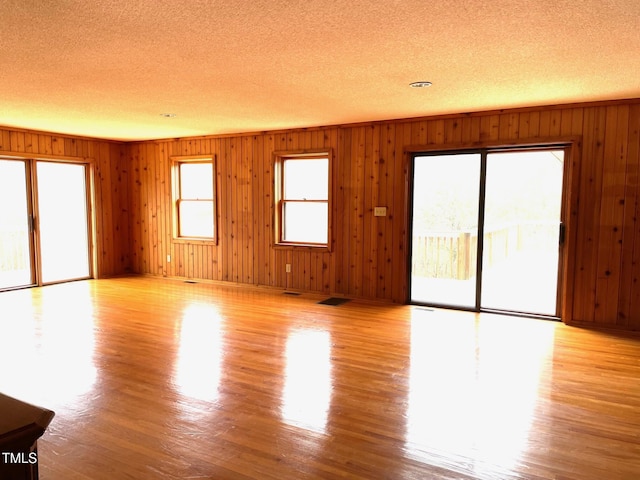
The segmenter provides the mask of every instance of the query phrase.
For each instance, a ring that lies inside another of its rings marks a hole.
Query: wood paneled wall
[[[247,135],[202,137],[131,143],[122,143],[0,128],[0,153],[28,157],[86,158],[92,160],[95,182],[97,275],[108,276],[131,272],[151,275],[216,280],[400,302],[407,301],[407,174],[409,151],[490,145],[575,141],[567,216],[570,222],[565,291],[565,321],[573,324],[640,330],[640,188],[638,179],[640,164],[640,100],[510,110]],[[273,151],[331,148],[334,154],[331,250],[273,248]],[[177,243],[172,240],[170,156],[213,154],[216,159],[217,215],[218,241],[216,245]],[[388,217],[374,217],[373,206],[387,206]],[[293,265],[291,274],[284,270],[287,263]]]
[[[130,238],[132,271],[146,274],[217,280],[401,302],[407,299],[407,170],[410,150],[524,143],[546,143],[572,139],[575,143],[570,186],[570,250],[566,260],[565,322],[640,330],[640,293],[637,282],[640,275],[640,192],[638,188],[640,100],[581,105],[520,109],[358,125],[231,136],[187,138],[129,144]],[[273,201],[273,151],[332,148],[334,153],[331,252],[308,249],[281,249],[272,247]],[[170,156],[211,154],[216,156],[217,215],[218,245],[172,243],[171,230]],[[387,206],[388,217],[373,217],[373,206]],[[285,263],[292,264],[292,273],[285,273]]]
[[[26,158],[40,158],[85,161],[91,162],[94,181],[95,236],[94,247],[96,254],[96,277],[114,276],[127,272],[131,264],[129,254],[128,182],[126,171],[125,145],[121,143],[27,131],[0,128],[0,154]]]

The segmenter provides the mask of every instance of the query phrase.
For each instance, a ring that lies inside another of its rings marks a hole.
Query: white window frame
[[[275,208],[274,229],[274,245],[281,247],[304,247],[330,249],[332,225],[331,217],[332,177],[332,154],[331,150],[305,150],[299,151],[274,152],[274,159]],[[292,199],[285,198],[284,177],[285,163],[288,161],[298,161],[313,160],[316,159],[327,159],[327,172],[328,182],[326,199],[306,199],[302,198]],[[285,240],[285,209],[287,203],[322,203],[327,205],[327,237],[326,242],[312,242],[301,240],[289,239]]]
[[[205,155],[203,156],[177,156],[171,157],[172,183],[173,226],[173,240],[178,242],[183,241],[191,243],[211,243],[215,244],[217,241],[217,224],[216,177],[216,171],[215,158],[211,155]],[[184,235],[181,230],[180,205],[184,201],[195,202],[210,202],[212,206],[212,236]],[[212,198],[184,198],[181,191],[181,166],[190,164],[210,164],[212,172]]]

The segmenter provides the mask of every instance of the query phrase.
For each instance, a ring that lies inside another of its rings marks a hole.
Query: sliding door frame
[[[0,288],[0,291],[11,290],[33,287],[37,285],[37,273],[38,269],[37,252],[35,236],[34,199],[32,194],[34,182],[30,159],[23,158],[10,155],[0,154],[0,161],[21,162],[23,166],[23,173],[25,185],[24,200],[26,201],[27,217],[29,260],[29,270],[30,276],[29,283],[18,285],[13,285],[6,287]]]
[[[575,233],[573,228],[578,204],[578,176],[574,174],[575,166],[581,155],[581,137],[570,136],[557,138],[524,140],[517,142],[485,142],[481,144],[429,145],[410,146],[405,149],[406,175],[406,229],[407,253],[405,265],[406,297],[405,303],[479,312],[491,312],[532,317],[551,318],[570,321],[573,309],[572,298],[575,261]],[[557,308],[557,316],[551,316],[481,308],[481,299],[482,265],[483,249],[484,200],[486,181],[486,156],[490,153],[541,150],[564,150],[560,222],[564,241],[559,245],[558,259]],[[467,154],[481,154],[481,162],[479,203],[478,224],[477,275],[475,307],[467,307],[417,302],[412,300],[413,213],[414,183],[414,167],[416,156],[434,156],[441,155]]]
[[[27,288],[84,279],[95,278],[97,270],[97,258],[95,244],[96,233],[95,204],[94,171],[94,163],[92,159],[80,157],[37,156],[31,157],[0,152],[0,158],[8,160],[15,160],[25,162],[25,179],[27,187],[27,200],[29,220],[29,232],[31,264],[31,284],[7,288],[0,291]],[[46,162],[64,164],[84,165],[85,193],[87,224],[88,261],[89,273],[88,277],[72,278],[51,282],[43,282],[42,275],[41,242],[39,220],[39,208],[38,189],[37,166],[38,162]]]
[[[34,178],[33,191],[34,202],[37,214],[35,222],[36,230],[35,240],[36,244],[36,257],[40,266],[37,270],[37,285],[41,286],[78,280],[94,278],[95,267],[94,228],[95,223],[93,212],[93,186],[92,163],[84,160],[82,161],[65,159],[37,157],[33,159],[32,174]],[[37,169],[38,162],[44,162],[58,164],[68,164],[84,166],[85,197],[87,232],[87,248],[88,276],[51,281],[45,282],[42,277],[42,264],[41,231],[39,221],[39,205]]]

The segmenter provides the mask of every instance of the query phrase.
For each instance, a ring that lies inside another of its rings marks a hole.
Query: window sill
[[[317,244],[295,243],[278,243],[273,245],[273,248],[277,249],[286,250],[296,250],[301,249],[319,251],[330,252],[329,246],[325,244]]]
[[[206,245],[217,245],[217,240],[213,238],[181,237],[177,237],[172,238],[172,242],[176,244],[183,244]]]

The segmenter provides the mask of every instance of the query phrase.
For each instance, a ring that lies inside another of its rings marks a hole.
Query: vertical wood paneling
[[[334,247],[334,269],[338,272],[335,281],[335,291],[341,293],[349,293],[350,275],[351,237],[352,233],[351,214],[353,194],[351,184],[351,178],[352,162],[347,160],[351,158],[352,136],[352,129],[340,129],[338,152],[336,162],[337,166],[334,170],[334,182],[338,195],[334,202],[335,207],[334,214],[334,237],[336,241]]]
[[[94,154],[95,162],[94,169],[100,185],[113,186],[113,188],[101,188],[95,192],[96,212],[96,238],[94,242],[99,262],[105,270],[112,271],[115,269],[112,253],[115,251],[117,239],[114,236],[118,233],[112,228],[106,228],[106,226],[113,226],[114,222],[113,215],[114,211],[112,197],[118,195],[117,186],[112,180],[112,169],[108,161],[104,160],[109,158],[111,153],[108,144],[101,144],[94,149]],[[57,145],[64,144],[63,142],[57,142]]]
[[[580,164],[579,206],[578,210],[577,239],[575,255],[576,261],[576,269],[573,273],[573,281],[575,294],[574,303],[574,316],[586,322],[594,322],[596,304],[595,297],[597,254],[598,222],[600,205],[598,199],[601,195],[603,162],[602,149],[602,136],[604,129],[604,110],[600,108],[589,108],[585,110],[584,131],[588,134],[583,137],[583,154]]]
[[[155,143],[151,143],[146,146],[147,158],[150,159],[148,166],[148,178],[150,182],[148,190],[149,212],[149,246],[150,254],[149,269],[155,275],[161,274],[161,268],[158,268],[159,264],[159,247],[158,249],[160,229],[158,228],[160,207],[158,195],[158,191],[161,187],[159,173],[163,166],[162,162],[153,161],[159,157]]]
[[[617,324],[622,327],[628,327],[633,324],[633,319],[639,317],[637,308],[638,290],[638,273],[637,268],[639,257],[640,224],[639,182],[640,166],[640,104],[630,106],[629,118],[627,158],[625,175],[623,204],[624,212],[621,260],[630,259],[630,261],[621,261],[620,288],[620,293],[618,301],[618,313]]]
[[[387,216],[379,219],[378,224],[378,239],[381,245],[378,251],[378,273],[376,298],[390,298],[391,288],[387,279],[392,278],[393,272],[392,254],[393,250],[393,216],[391,208],[394,197],[394,178],[393,165],[395,165],[395,124],[389,124],[382,127],[381,137],[380,182],[380,205],[388,207]]]
[[[254,193],[253,188],[253,169],[255,168],[253,160],[257,151],[254,138],[249,136],[244,137],[242,157],[243,158],[242,167],[244,173],[242,178],[242,182],[243,228],[244,237],[242,262],[243,270],[243,283],[254,284],[254,265],[256,261],[253,245],[255,245],[255,231],[253,218],[257,213],[252,207]]]
[[[366,211],[370,226],[366,229],[369,231],[370,247],[364,250],[367,255],[368,277],[364,283],[365,287],[365,291],[364,295],[369,298],[377,298],[378,272],[379,267],[378,260],[379,239],[378,241],[380,217],[374,217],[374,208],[377,206],[382,206],[379,200],[381,188],[380,183],[380,149],[381,125],[375,125],[368,129],[367,144],[367,151],[368,163],[371,167],[371,171],[366,183],[370,186],[369,192],[366,196],[370,203]]]
[[[232,202],[233,198],[232,191],[232,165],[230,157],[231,153],[230,139],[226,138],[221,140],[221,154],[220,167],[223,173],[224,180],[221,190],[221,194],[218,198],[221,203],[220,208],[223,213],[222,218],[220,235],[221,235],[220,243],[222,248],[222,259],[224,263],[222,280],[228,281],[232,281],[232,243],[235,243],[234,233],[232,229],[232,212],[233,206]]]
[[[141,183],[139,175],[140,149],[140,145],[134,145],[129,148],[130,165],[129,166],[129,190],[130,194],[129,198],[130,226],[130,244],[131,266],[133,271],[137,273],[147,273],[142,270],[140,260],[141,256],[140,245],[140,215]]]
[[[631,281],[627,285],[630,290],[630,297],[628,313],[624,326],[628,328],[638,328],[638,320],[640,316],[640,214],[640,105],[633,105],[631,112],[629,157],[635,165],[633,172],[628,178],[631,196],[634,196],[634,202],[627,200],[625,207],[632,211],[629,216],[634,222],[624,226],[631,232],[629,236],[629,243],[633,242],[632,247],[627,247],[632,251],[631,262],[627,257],[623,258],[623,265],[629,272],[627,276]]]
[[[375,233],[373,221],[373,208],[375,204],[373,200],[374,191],[378,190],[377,179],[377,172],[374,172],[375,168],[372,149],[373,149],[373,130],[377,127],[372,125],[364,129],[363,154],[363,208],[361,214],[364,225],[360,250],[362,251],[362,289],[360,296],[371,297],[371,287],[375,287],[373,256],[376,251],[376,247],[371,235]],[[371,224],[371,228],[366,227]]]
[[[531,138],[530,131],[530,112],[521,112],[518,118],[518,131],[521,138]]]
[[[161,208],[158,213],[159,219],[159,238],[160,246],[159,271],[162,276],[172,276],[171,270],[172,262],[167,262],[167,256],[173,257],[172,246],[170,240],[173,227],[171,221],[171,206],[169,202],[171,201],[171,179],[170,163],[166,143],[156,144],[156,151],[159,158],[160,167],[159,172],[159,178],[160,184],[158,190],[158,201]]]
[[[462,132],[460,127],[462,122],[464,121],[464,118],[451,118],[444,121],[444,144],[451,144],[460,143],[462,140]]]
[[[339,200],[338,191],[338,185],[341,183],[335,173],[339,171],[340,164],[342,160],[338,155],[340,130],[337,128],[333,128],[322,133],[322,147],[332,151],[331,179],[330,192],[332,194],[331,217],[331,223],[333,227],[330,234],[329,245],[331,252],[323,252],[321,257],[322,265],[322,292],[325,293],[337,292],[336,283],[336,279],[338,272],[335,261],[337,257],[335,253],[337,248],[336,235],[342,228],[338,228],[338,222],[336,213],[336,209]]]
[[[53,136],[52,139],[52,153],[55,155],[64,155],[64,139],[61,137]]]
[[[394,153],[393,179],[394,185],[391,219],[391,227],[393,242],[393,246],[391,254],[392,272],[392,279],[385,280],[391,285],[389,293],[391,299],[398,301],[407,301],[407,274],[406,269],[408,252],[406,248],[407,244],[407,233],[405,229],[405,220],[407,216],[408,194],[406,181],[407,177],[408,158],[404,150],[405,146],[410,144],[411,138],[411,133],[407,125],[399,125],[396,130],[396,137]]]
[[[11,150],[11,131],[7,130],[0,130],[1,135],[0,136],[0,149],[1,151],[10,152]]]
[[[59,158],[66,161],[91,161],[93,176],[94,221],[95,235],[93,248],[96,259],[96,267],[95,276],[100,277],[118,275],[131,270],[131,264],[129,238],[128,193],[128,171],[126,165],[125,145],[120,143],[42,133],[38,132],[7,129],[0,129],[0,153],[27,158]]]
[[[253,212],[252,225],[254,238],[251,246],[254,258],[252,276],[254,284],[261,285],[268,285],[262,273],[263,269],[261,265],[265,265],[265,245],[267,245],[268,240],[263,237],[270,232],[265,229],[266,225],[265,216],[263,205],[266,201],[265,192],[265,182],[261,181],[262,172],[265,170],[264,153],[264,136],[256,136],[252,137],[253,147],[253,154],[251,159],[253,166],[252,171],[250,188],[254,189],[254,194],[252,195],[251,210]]]
[[[274,160],[271,154],[276,150],[275,141],[275,135],[271,134],[266,136],[263,149],[263,166],[264,170],[261,177],[264,187],[263,218],[264,244],[263,246],[264,258],[261,268],[263,272],[264,284],[270,286],[274,286],[278,285],[276,278],[277,271],[282,269],[282,264],[276,264],[276,253],[273,247],[274,232],[273,231],[274,226],[273,222],[275,206],[274,205]]]
[[[150,145],[145,144],[143,148],[143,153],[144,162],[141,169],[141,177],[143,188],[143,199],[144,215],[142,224],[143,230],[143,239],[142,244],[144,247],[145,254],[143,257],[143,268],[148,272],[153,273],[152,265],[153,261],[152,256],[152,252],[153,238],[151,234],[152,229],[153,199],[154,185],[152,185],[153,180],[150,174],[151,164],[155,163],[150,153]]]
[[[25,153],[32,153],[37,152],[38,135],[32,132],[25,132]],[[77,152],[77,148],[73,148],[76,144],[74,139],[69,138],[65,140],[69,142],[68,148],[65,148],[65,151],[70,155],[74,157],[82,157]]]
[[[10,150],[13,152],[17,152],[21,153],[25,152],[25,133],[20,131],[16,132],[10,132]]]
[[[551,120],[552,111],[548,110],[541,111],[539,116],[538,131],[538,136],[546,138],[550,137],[552,118]]]
[[[47,135],[40,135],[38,140],[39,146],[39,148],[38,153],[46,155],[51,155],[52,153],[52,140],[51,136]]]
[[[144,149],[145,143],[127,145],[129,166],[128,200],[131,255],[135,272],[186,276],[404,302],[407,297],[407,190],[408,146],[422,145],[426,148],[523,142],[550,141],[571,137],[580,139],[579,157],[574,158],[572,191],[577,202],[570,206],[573,232],[568,277],[572,318],[567,322],[640,329],[640,299],[637,284],[640,275],[639,168],[640,102],[634,101],[586,105],[524,109],[327,128],[208,138],[169,140],[152,149]],[[309,148],[332,148],[334,155],[332,178],[332,225],[331,252],[273,248],[273,151]],[[172,245],[168,157],[172,154],[216,154],[218,245]],[[52,140],[3,133],[0,142],[19,148],[53,150]],[[373,215],[374,206],[387,206],[387,217]],[[64,141],[67,148],[79,151],[83,143]],[[176,257],[176,262],[166,265],[166,254]],[[292,273],[285,273],[285,263],[292,264]],[[160,183],[156,190],[149,183]]]
[[[640,330],[640,183],[640,102],[632,101],[581,106],[480,113],[419,120],[381,122],[369,125],[259,134],[248,136],[195,138],[127,144],[7,129],[0,129],[0,151],[10,155],[92,158],[94,167],[97,273],[102,276],[133,272],[161,275],[222,280],[404,302],[406,298],[406,205],[407,145],[442,146],[491,142],[579,137],[581,141],[580,157],[575,160],[574,187],[578,199],[573,214],[572,270],[568,272],[573,316],[569,322]],[[330,148],[334,150],[331,253],[311,250],[281,250],[273,248],[273,151],[298,148]],[[205,154],[216,155],[217,221],[217,245],[172,243],[170,156]],[[374,217],[373,206],[387,206],[388,217]],[[292,263],[292,274],[284,273],[285,263]]]
[[[350,189],[352,193],[351,215],[350,248],[350,254],[349,258],[350,266],[350,283],[349,288],[346,293],[350,295],[358,296],[362,295],[363,268],[364,244],[363,246],[364,228],[364,175],[365,131],[366,127],[356,127],[352,139],[351,153],[354,170],[352,173],[352,181]]]
[[[100,271],[101,275],[115,275],[124,273],[131,270],[129,251],[129,193],[127,159],[124,149],[121,145],[110,145],[110,159],[113,171],[110,185],[102,185],[102,189],[109,188],[113,195],[111,200],[112,208],[111,224],[114,231],[114,251],[106,252],[107,258],[111,257],[113,268],[109,270],[101,266]],[[83,154],[81,147],[87,143],[74,141],[72,145],[78,154]]]
[[[598,250],[596,296],[596,303],[597,307],[595,319],[597,323],[605,324],[612,319],[617,319],[618,292],[620,279],[621,243],[622,228],[624,181],[626,154],[626,140],[627,128],[628,122],[622,117],[626,117],[626,108],[618,106],[611,106],[606,108],[604,147],[604,166],[602,176],[602,188],[600,217],[598,223],[600,227],[598,243]]]
[[[232,282],[239,282],[241,277],[241,256],[243,239],[242,236],[243,231],[241,223],[242,219],[241,189],[239,187],[239,179],[242,175],[240,156],[240,148],[241,138],[231,138],[229,147],[230,151],[229,162],[230,160],[232,174],[231,203],[231,229],[233,241],[231,243],[232,256],[231,263],[232,268],[231,275]]]

